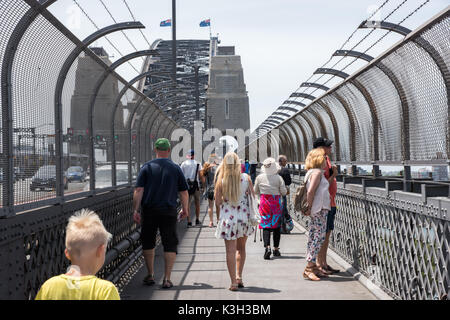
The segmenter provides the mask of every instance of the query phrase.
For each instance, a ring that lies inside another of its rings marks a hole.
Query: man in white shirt
[[[199,172],[201,169],[201,164],[194,159],[194,150],[190,149],[187,156],[188,160],[186,160],[181,164],[181,168],[189,187],[189,212],[190,210],[190,205],[193,198],[195,201],[196,226],[201,224],[199,219],[200,211],[200,185]],[[188,227],[193,225],[190,219],[190,211],[188,217]]]

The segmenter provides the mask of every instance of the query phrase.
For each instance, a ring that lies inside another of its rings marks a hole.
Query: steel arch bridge
[[[132,194],[138,168],[153,156],[151,146],[155,137],[169,137],[177,129],[188,126],[191,120],[204,117],[201,104],[186,95],[192,94],[192,67],[204,63],[199,71],[199,83],[204,82],[206,42],[195,48],[185,42],[185,52],[198,51],[185,65],[189,75],[178,78],[175,87],[169,73],[169,42],[158,40],[147,50],[135,52],[111,63],[105,55],[90,46],[98,39],[111,33],[144,28],[140,22],[133,21],[115,24],[101,29],[83,40],[79,39],[47,10],[57,0],[2,0],[0,4],[2,31],[0,35],[1,121],[0,276],[0,297],[7,299],[33,299],[43,281],[67,269],[68,263],[64,256],[64,230],[68,218],[79,209],[90,208],[98,213],[113,238],[107,249],[105,264],[98,275],[122,288],[139,266],[142,250],[139,227],[132,220]],[[400,33],[404,38],[377,58],[353,51],[336,51],[334,55],[361,59],[369,63],[354,74],[326,68],[316,69],[315,74],[329,74],[342,78],[342,82],[331,88],[318,83],[304,82],[301,86],[321,90],[321,96],[294,92],[257,130],[257,136],[246,148],[287,154],[295,186],[301,183],[305,172],[303,164],[314,139],[321,136],[334,140],[335,151],[332,160],[339,165],[336,226],[330,245],[335,252],[394,299],[446,299],[449,292],[450,192],[448,177],[450,142],[449,64],[450,12],[449,6],[413,32],[386,22],[378,27]],[[120,65],[139,57],[146,57],[146,63],[138,76],[128,81],[115,72]],[[430,166],[447,169],[447,178],[437,182],[427,177],[414,178],[411,166]],[[89,170],[89,182],[84,189],[74,189],[68,182],[68,168],[74,166]],[[402,166],[402,177],[382,177],[382,166]],[[32,188],[38,170],[51,177],[37,191]],[[308,220],[291,209],[294,218],[308,228]],[[372,166],[372,174],[362,174],[360,166]],[[83,125],[74,127],[75,119]]]

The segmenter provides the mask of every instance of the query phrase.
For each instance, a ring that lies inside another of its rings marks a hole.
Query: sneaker
[[[192,222],[188,222],[187,225],[189,227],[193,226],[192,225]]]
[[[271,250],[270,248],[266,248],[265,250],[264,259],[266,260],[270,260]]]
[[[274,249],[273,251],[273,255],[278,257],[281,256],[279,249]]]
[[[201,223],[199,219],[196,219],[196,225],[201,225]]]

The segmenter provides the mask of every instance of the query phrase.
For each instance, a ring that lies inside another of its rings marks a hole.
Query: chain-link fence
[[[179,126],[162,112],[159,105],[135,88],[139,80],[149,75],[145,73],[127,82],[114,70],[133,58],[159,54],[154,50],[144,50],[112,62],[103,48],[91,46],[96,40],[110,33],[130,29],[141,29],[143,25],[135,21],[116,24],[99,30],[81,41],[46,9],[56,0],[39,1],[33,0],[1,0],[0,5],[0,20],[2,27],[0,35],[1,104],[0,213],[0,298],[33,298],[42,283],[51,276],[64,272],[68,262],[64,256],[65,226],[70,215],[81,208],[90,208],[97,212],[114,238],[108,247],[105,265],[99,275],[120,284],[122,277],[140,256],[139,230],[132,218],[132,186],[141,165],[152,157],[151,146],[156,137],[169,137]]]

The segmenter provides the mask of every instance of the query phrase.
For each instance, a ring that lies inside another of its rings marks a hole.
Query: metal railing
[[[449,250],[450,240],[450,198],[433,196],[433,189],[425,183],[416,182],[419,193],[402,192],[403,184],[401,180],[388,178],[360,177],[351,177],[339,176],[336,199],[337,211],[335,218],[335,228],[330,239],[330,248],[394,299],[435,300],[447,299],[450,289],[450,254]],[[309,219],[294,210],[292,198],[304,175],[299,170],[290,170],[294,174],[293,183],[290,188],[289,211],[294,218],[308,230]]]

